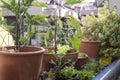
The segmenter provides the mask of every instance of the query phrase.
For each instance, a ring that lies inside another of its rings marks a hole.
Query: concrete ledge
[[[116,80],[116,79],[120,74],[119,75],[120,71],[120,58],[119,60],[115,61],[110,65],[104,69],[101,73],[96,76],[93,80]]]

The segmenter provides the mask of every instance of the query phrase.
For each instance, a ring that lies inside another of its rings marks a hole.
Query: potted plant
[[[48,27],[47,33],[45,34],[44,35],[44,40],[43,40],[45,44],[46,51],[47,51],[45,55],[44,53],[43,59],[43,63],[42,67],[43,66],[42,70],[45,71],[49,71],[50,68],[54,68],[53,67],[50,63],[50,62],[52,59],[55,60],[55,55],[59,54],[58,55],[60,54],[58,53],[63,54],[65,54],[62,60],[62,62],[67,61],[69,59],[71,59],[73,61],[77,61],[78,53],[78,51],[72,46],[71,45],[70,39],[72,35],[74,35],[74,34],[73,28],[70,24],[67,23],[70,22],[70,16],[68,17],[58,18],[58,20],[54,19],[56,18],[51,18],[50,21],[54,20],[52,21],[54,22],[51,22],[47,23],[51,25],[52,26]],[[56,43],[57,47],[57,51],[56,49],[57,52],[53,54],[51,53],[53,52],[50,52],[55,50],[55,45],[53,44],[55,44],[53,40],[55,39],[54,34],[55,36],[54,32],[56,24],[57,22],[57,31],[56,36],[58,39],[56,40],[57,44]],[[61,49],[66,50],[67,48],[67,51],[63,52],[59,52],[59,49],[63,50]],[[68,34],[70,33],[69,32],[73,33],[73,34]],[[76,44],[79,46],[78,44],[80,43]],[[58,22],[59,20],[59,24]],[[63,26],[60,26],[61,25]]]
[[[116,30],[119,30],[119,21],[120,17],[116,15],[112,14],[110,15],[104,20],[103,21],[105,22],[101,22],[101,25],[100,23],[101,26],[98,26],[101,28],[101,32],[100,36],[101,34],[100,38],[101,42],[101,47],[99,56],[109,57],[118,58],[119,58],[120,54],[119,53],[120,50],[118,49],[120,48],[119,45],[120,41],[119,43],[119,37],[120,39],[119,35],[119,31]]]
[[[83,34],[81,42],[81,52],[88,54],[89,57],[95,59],[97,57],[99,49],[100,43],[100,41],[98,37],[99,35],[98,31],[99,29],[97,25],[99,21],[99,20],[92,12],[89,16],[88,14],[84,19],[83,17],[81,21],[82,27],[81,26],[82,30],[82,34]]]
[[[41,66],[42,57],[45,50],[43,47],[27,46],[22,45],[21,39],[23,39],[23,37],[21,36],[23,36],[21,28],[22,29],[23,29],[22,26],[25,19],[25,15],[30,15],[27,12],[28,8],[33,4],[31,3],[35,0],[17,0],[19,1],[14,0],[10,0],[6,1],[2,0],[0,2],[2,2],[2,8],[6,8],[12,12],[15,16],[16,17],[16,21],[17,25],[15,29],[17,29],[16,32],[17,32],[16,35],[17,39],[16,37],[16,46],[8,46],[0,47],[0,79],[3,80],[38,80],[39,78]],[[33,36],[34,33],[35,35],[35,31],[30,31],[30,29],[29,29],[31,25],[31,23],[27,23],[28,25],[28,29],[27,33],[28,32],[26,36],[25,35],[26,39],[26,40],[30,38],[27,38]],[[33,30],[35,30],[34,28]],[[24,39],[23,41],[25,41]]]
[[[87,54],[80,52],[79,54],[81,55],[78,55],[78,57],[77,62],[76,60],[74,67],[75,65],[75,69],[80,70],[84,64],[85,65],[89,60],[89,58]]]
[[[108,2],[105,2],[103,7],[101,9],[100,7],[100,12],[99,16],[101,17],[101,20],[99,24],[98,23],[99,33],[99,39],[101,42],[99,55],[98,57],[100,58],[100,62],[103,63],[107,63],[106,65],[112,64],[111,63],[111,62],[119,58],[120,54],[119,53],[119,31],[116,30],[119,30],[119,17],[120,19],[119,15],[116,15],[116,9],[115,9],[110,13],[109,9],[108,8]]]
[[[51,19],[47,22],[49,22],[48,25],[47,32],[48,33],[44,34],[44,40],[45,46],[48,50],[50,49],[54,49],[55,50],[55,54],[57,54],[57,45],[60,44],[63,46],[65,45],[69,45],[71,48],[71,44],[69,40],[71,36],[72,37],[75,32],[75,28],[78,28],[80,24],[78,25],[76,24],[79,24],[75,21],[74,21],[73,17],[69,16],[60,18],[62,17],[58,16],[56,16],[56,15],[49,18]],[[51,64],[49,63],[51,59],[54,59],[54,55],[52,54],[44,54],[43,59],[43,69],[44,67],[43,71],[46,70],[48,71],[50,68],[47,66]],[[73,50],[74,48],[72,49],[67,52],[70,52],[63,57],[63,62],[64,60],[65,59],[71,59],[72,61],[76,61],[77,59],[77,51]],[[67,3],[70,2],[72,2],[68,0]],[[78,46],[80,45],[78,44],[77,44]],[[80,41],[79,42],[80,44]],[[51,47],[52,45],[52,48]]]
[[[65,66],[66,62],[64,62],[64,64],[61,64],[60,62],[58,63],[58,61],[60,61],[61,59],[59,58],[59,60],[53,61],[53,63],[55,66],[55,67],[50,69],[48,72],[45,72],[41,75],[42,80],[45,80],[46,79],[56,80],[56,79],[59,79],[59,80],[67,80],[67,79],[73,79],[74,78],[74,79],[77,79],[77,75],[73,76],[74,74],[76,74],[74,67],[71,63],[69,67],[68,66]],[[70,71],[70,68],[72,71]],[[66,72],[66,71],[69,71],[69,72]],[[63,74],[66,73],[66,75]],[[69,63],[69,61],[67,63]],[[45,75],[47,75],[46,77]],[[67,70],[65,71],[65,70]],[[69,75],[69,77],[68,76]],[[74,69],[74,70],[73,69]],[[67,75],[67,76],[66,76]]]
[[[70,66],[66,66],[61,69],[55,68],[56,69],[52,69],[48,72],[46,74],[46,72],[42,75],[47,75],[42,78],[43,80],[48,79],[55,80],[59,79],[60,80],[92,80],[96,75],[99,71],[100,70],[98,66],[99,66],[97,62],[91,62],[91,61],[85,65],[81,68],[81,70],[74,69],[76,68],[72,65]],[[56,66],[60,67],[62,66],[58,65]]]

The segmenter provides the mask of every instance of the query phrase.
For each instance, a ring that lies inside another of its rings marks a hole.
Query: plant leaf
[[[68,0],[64,3],[67,4],[74,4],[82,2],[84,0]]]
[[[43,2],[36,1],[32,3],[32,6],[44,7],[48,8],[48,6]]]
[[[79,21],[72,16],[68,16],[70,17],[71,25],[77,29],[79,26],[80,28],[80,21]]]
[[[79,38],[75,36],[74,36],[70,38],[70,42],[71,42],[73,48],[77,50],[79,53],[80,51],[80,46],[81,42]]]

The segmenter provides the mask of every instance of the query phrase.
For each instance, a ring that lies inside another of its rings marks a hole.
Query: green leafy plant
[[[60,45],[60,43],[57,47],[57,54],[55,54],[54,50],[51,51],[52,55],[53,53],[56,59],[55,61],[53,60],[50,62],[56,66],[59,66],[61,70],[67,63],[68,65],[68,62],[72,61],[70,60],[69,60],[65,62],[63,62],[63,59],[66,54],[67,54],[70,49],[71,48],[67,45]]]
[[[76,76],[76,80],[87,80],[85,79],[90,80],[92,80],[94,78],[98,71],[97,72],[98,65],[99,67],[98,63],[90,62],[85,65],[84,66],[81,70],[77,70],[73,67],[75,66],[67,66],[62,69],[61,70],[61,75],[63,75],[68,78],[73,78],[74,75],[78,75]]]
[[[99,30],[100,34],[99,38],[101,42],[101,49],[99,55],[99,56],[103,56],[108,57],[108,56],[115,57],[119,57],[120,56],[119,52],[120,54],[119,50],[120,46],[119,47],[120,41],[119,42],[120,36],[120,34],[119,36],[120,33],[119,29],[120,30],[119,26],[120,24],[119,25],[120,20],[120,16],[115,14],[115,12],[114,10],[111,14],[107,15],[107,17],[102,20],[99,25]]]
[[[62,52],[66,52],[66,49],[68,52],[68,49],[64,48],[63,50],[63,48],[59,48],[57,45],[59,44],[64,45],[69,45],[70,49],[73,48],[78,50],[80,47],[79,46],[81,45],[78,44],[80,44],[79,37],[81,35],[77,35],[80,34],[81,30],[80,32],[80,22],[73,17],[71,16],[61,17],[63,18],[56,16],[50,16],[50,18],[48,20],[48,27],[46,31],[48,33],[44,34],[43,33],[44,37],[43,36],[44,40],[45,46],[49,46],[51,42],[52,46],[55,46],[56,49],[54,53],[55,53],[56,59],[54,62],[53,59],[51,63],[55,65],[55,66],[52,71],[51,69],[49,73],[48,71],[48,73],[53,76],[51,77],[55,79],[55,77],[60,80],[61,80],[62,76],[63,77],[60,73],[61,69],[63,69],[66,64],[71,64],[71,60],[69,60],[62,62],[62,58],[64,57],[62,54],[64,53]],[[77,42],[78,40],[79,42],[75,43],[74,43],[77,38]],[[72,40],[72,39],[75,39],[73,43]],[[79,33],[76,32],[79,31]],[[60,50],[58,49],[62,49]],[[62,57],[60,56],[62,55]],[[73,37],[74,36],[76,37]]]
[[[93,80],[94,77],[102,70],[107,66],[103,66],[97,61],[90,61],[82,67],[81,70],[76,70],[73,65],[69,66],[65,66],[60,69],[60,66],[55,67],[54,69],[50,69],[50,70],[47,74],[49,79],[50,78],[54,80],[58,79],[61,80],[73,79],[74,80],[74,79],[77,80]]]
[[[99,57],[103,57],[101,56],[108,57],[119,57],[120,55],[120,48],[114,48],[110,47],[112,48],[101,48],[99,53]]]
[[[65,68],[66,65],[69,66],[67,65],[72,66],[74,63],[70,61],[72,60],[68,59],[68,60],[63,62],[62,59],[63,61],[64,54],[58,54],[56,55],[55,56],[56,60],[51,60],[51,62],[50,63],[54,65],[54,68],[51,68],[49,72],[48,71],[48,76],[53,79],[55,80],[58,79],[68,78],[68,77],[62,74],[61,70],[64,68]],[[71,72],[70,73],[72,76]],[[70,77],[69,76],[69,78],[70,78]]]
[[[80,26],[80,25],[79,21],[75,19],[75,18],[71,16],[69,16],[61,18],[62,24],[62,27],[58,28],[60,31],[58,34],[59,40],[60,43],[63,44],[67,44],[71,46],[71,43],[69,39],[75,35],[76,35],[77,28],[78,30]],[[61,25],[61,24],[59,25],[60,27]],[[72,45],[72,47],[73,47],[73,46]]]
[[[64,55],[65,55],[69,52],[71,48],[70,49],[69,45],[64,45],[58,44],[57,47],[57,55],[61,55],[59,54]],[[51,54],[55,54],[54,49],[50,50],[48,50],[47,55],[48,53]]]
[[[54,32],[56,24],[57,26],[57,34],[56,32],[57,42],[59,44],[72,46],[70,47],[73,47],[71,43],[71,40],[70,40],[73,36],[80,37],[81,35],[80,22],[73,17],[72,16],[60,17],[56,19],[54,18],[56,17],[52,16],[48,18],[47,21],[47,26],[46,24],[47,28],[45,35],[44,32],[42,36],[41,34],[40,37],[43,36],[43,42],[41,43],[45,43],[41,45],[48,46],[53,46],[54,42],[54,37],[55,33]],[[77,33],[78,32],[80,33]]]
[[[61,74],[69,78],[71,78],[76,74],[78,74],[76,72],[78,71],[73,67],[75,66],[68,66],[70,67],[66,66],[60,71]]]
[[[73,79],[77,80],[78,78],[77,74],[76,76],[77,72],[76,74],[77,70],[76,69],[75,70],[73,66],[68,66],[70,67],[67,66],[62,69],[58,71],[60,72],[56,73],[54,73],[51,69],[48,73],[48,76],[55,80],[57,79],[62,80]]]
[[[80,58],[84,58],[88,57],[87,54],[86,54],[80,51],[82,50],[80,49],[81,43],[80,38],[79,38],[76,36],[72,36],[70,39],[71,44],[74,49],[78,51],[78,57]]]
[[[45,19],[50,15],[45,14],[41,14],[32,16],[30,14],[26,13],[25,17],[26,15],[25,21],[28,25],[27,26],[27,30],[24,28],[22,31],[22,32],[26,30],[26,34],[23,35],[25,36],[21,35],[20,38],[20,43],[23,45],[28,45],[32,42],[30,42],[32,37],[36,35],[37,35],[38,32],[35,25],[33,24],[37,24],[36,23],[40,25],[46,24],[45,21]]]
[[[101,32],[102,30],[100,38],[102,42],[102,45],[106,45],[107,44],[109,46],[115,47],[119,47],[120,41],[119,42],[120,37],[119,32],[119,26],[120,16],[114,15],[110,14],[112,15],[110,15],[102,22],[101,23],[100,28],[102,29]]]
[[[88,71],[93,71],[95,75],[96,74],[100,71],[100,66],[98,61],[89,61],[87,64],[83,65],[83,69],[84,69]]]
[[[73,48],[77,50],[79,53],[80,51],[80,45],[81,43],[79,38],[75,36],[74,36],[70,38],[71,43]]]
[[[4,8],[6,8],[12,12],[15,16],[17,25],[15,29],[17,30],[16,37],[16,47],[17,51],[19,51],[20,45],[29,44],[30,37],[31,38],[36,32],[36,30],[34,26],[32,29],[31,31],[30,28],[37,20],[38,22],[38,18],[34,17],[33,17],[30,15],[29,14],[27,11],[30,6],[32,6],[33,3],[33,1],[35,6],[35,2],[34,1],[36,0],[17,0],[19,1],[14,0],[10,0],[4,1],[5,0],[0,0],[1,4],[2,3],[1,7]],[[25,21],[26,21],[28,25],[28,27],[23,29],[22,27],[24,22]],[[23,38],[23,33],[25,29],[25,32],[27,29],[27,33]],[[39,20],[40,18],[42,19],[43,19],[43,17],[41,18],[40,16],[39,15]],[[27,40],[28,42],[26,42]]]
[[[95,76],[93,71],[88,71],[84,69],[78,72],[79,77],[78,75],[79,79],[80,80],[92,80],[94,77]]]
[[[95,14],[91,13],[92,14],[85,16],[87,17],[83,17],[81,21],[82,27],[81,26],[83,35],[81,36],[83,36],[82,39],[90,41],[95,40],[99,40],[99,36],[98,38],[99,34],[98,31],[99,29],[97,25],[99,21],[99,18],[96,17]]]
[[[28,1],[30,0],[26,0],[22,2],[18,1],[18,2],[15,0],[10,0],[7,2],[3,0],[0,1],[3,3],[2,7],[5,8],[6,8],[13,12],[16,18],[17,22],[17,41],[18,39],[17,44],[18,46],[20,44],[19,39],[20,41],[20,31],[21,33],[20,29],[23,23],[24,19],[23,18],[25,17],[23,17],[25,14],[27,10],[33,1],[33,0]],[[21,8],[21,6],[22,6],[22,7]],[[18,47],[17,46],[17,48],[18,48]]]
[[[54,79],[52,80],[61,79],[59,80],[63,79],[67,79],[67,77],[61,75],[61,71],[60,73],[61,69],[62,69],[66,66],[70,66],[76,64],[70,59],[66,59],[67,57],[66,56],[68,52],[69,54],[70,48],[68,45],[60,45],[60,43],[57,47],[57,53],[54,52],[54,50],[51,50],[50,53],[54,55],[55,59],[53,59],[49,62],[55,67],[51,68],[48,72],[45,73],[49,76],[47,77]],[[41,75],[43,76],[46,74]]]

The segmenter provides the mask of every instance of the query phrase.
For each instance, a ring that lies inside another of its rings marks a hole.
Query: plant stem
[[[54,36],[55,44],[55,55],[57,52],[57,38],[56,40],[57,34],[57,26],[55,26],[55,38]]]
[[[59,12],[58,10],[58,15],[57,14],[57,9],[58,9],[59,10],[59,6],[58,4],[57,6],[56,12],[55,10],[55,25],[56,23],[55,28],[55,33],[54,31],[55,35],[54,37],[55,43],[55,55],[57,52],[57,25],[58,27],[57,20],[58,20],[57,17],[61,16],[59,15],[60,11]],[[58,0],[58,3],[60,3],[60,1]]]
[[[20,46],[20,41],[19,43],[20,35],[20,24],[19,26],[20,20],[19,21],[20,15],[19,16],[20,5],[20,0],[18,0],[18,11],[16,15],[17,25],[17,32],[16,37],[17,35],[16,42],[16,48],[19,52]]]

